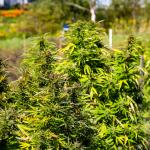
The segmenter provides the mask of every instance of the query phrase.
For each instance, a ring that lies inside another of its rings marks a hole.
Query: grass
[[[25,42],[24,39],[16,37],[15,37],[11,39],[4,39],[0,40],[0,43],[1,47],[0,45],[1,53],[3,51],[7,52],[7,51],[11,52],[19,49],[22,49],[24,42]]]
[[[0,41],[0,57],[5,61],[7,65],[7,69],[8,75],[10,80],[16,80],[20,75],[20,73],[18,69],[20,64],[20,62],[22,58],[22,54],[28,47],[29,42],[30,44],[30,40],[28,39],[26,39],[18,37],[12,37],[14,38],[2,39]]]

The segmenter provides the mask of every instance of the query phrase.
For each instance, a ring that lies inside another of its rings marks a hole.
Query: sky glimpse
[[[111,1],[112,0],[98,0],[100,4],[105,5],[109,5]]]

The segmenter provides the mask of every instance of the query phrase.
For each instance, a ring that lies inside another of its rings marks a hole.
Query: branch
[[[103,48],[111,52],[115,51],[113,50],[115,49],[109,48],[106,46],[103,47]]]
[[[66,2],[67,5],[75,7],[81,10],[90,12],[90,10],[80,5],[74,3],[68,2]]]

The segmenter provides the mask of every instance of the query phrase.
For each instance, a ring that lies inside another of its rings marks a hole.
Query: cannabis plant
[[[69,75],[71,81],[76,82],[81,86],[80,96],[80,100],[84,103],[84,109],[91,112],[91,117],[90,119],[95,127],[97,128],[97,135],[94,136],[95,143],[92,144],[90,149],[147,149],[147,143],[146,138],[147,136],[143,128],[143,122],[142,118],[140,114],[143,109],[143,92],[140,83],[140,74],[141,70],[140,65],[140,56],[143,51],[141,45],[137,42],[135,38],[131,36],[129,39],[127,48],[123,50],[118,50],[113,53],[108,51],[102,41],[104,33],[102,29],[97,27],[97,25],[90,23],[80,22],[73,25],[69,33],[67,33],[67,46],[63,50],[65,54],[64,60],[61,66],[62,70]]]
[[[15,136],[14,132],[15,128],[15,112],[13,108],[12,102],[10,100],[9,94],[10,90],[9,87],[6,73],[5,68],[5,66],[1,58],[0,61],[0,148],[3,149],[11,149],[15,147],[16,147]]]
[[[144,100],[143,96],[143,92],[141,88],[140,75],[140,56],[142,48],[138,43],[135,38],[131,36],[129,39],[127,48],[121,51],[114,51],[114,57],[110,63],[112,67],[112,71],[106,75],[105,79],[106,81],[102,83],[105,91],[100,96],[100,101],[102,97],[102,101],[98,103],[99,106],[93,111],[96,115],[96,119],[98,131],[98,135],[97,137],[96,144],[98,144],[98,148],[103,149],[148,149],[147,142],[147,135],[144,129],[143,119],[140,114],[143,109],[143,104]]]
[[[0,93],[2,97],[2,94],[8,90],[8,85],[5,71],[4,68],[5,70],[4,65],[4,64],[1,58],[0,61]]]
[[[127,47],[125,49],[112,51],[104,45],[104,38],[106,34],[99,24],[87,22],[77,22],[71,26],[70,30],[66,33],[64,43],[62,49],[57,50],[55,44],[50,42],[49,37],[45,35],[36,39],[33,46],[25,54],[21,65],[22,75],[19,79],[8,86],[6,77],[2,66],[2,60],[0,66],[1,97],[0,110],[0,139],[7,149],[24,149],[47,150],[51,149],[56,150],[60,149],[73,150],[81,150],[85,149],[94,150],[123,150],[148,149],[147,142],[147,135],[144,129],[143,118],[143,112],[146,111],[145,106],[149,103],[146,94],[148,90],[149,80],[143,80],[148,79],[148,75],[144,66],[140,67],[140,58],[144,51],[140,43],[132,36],[129,38]]]
[[[22,64],[24,72],[22,76],[18,81],[17,100],[18,109],[19,113],[17,126],[18,130],[17,134],[20,141],[20,148],[29,149],[31,148],[36,149],[81,149],[88,146],[90,143],[90,135],[92,135],[92,130],[89,126],[88,116],[83,110],[82,104],[78,98],[80,94],[80,85],[76,83],[71,81],[68,76],[61,73],[55,71],[56,62],[59,57],[55,55],[56,51],[54,45],[44,38],[40,38],[32,49],[26,53]]]

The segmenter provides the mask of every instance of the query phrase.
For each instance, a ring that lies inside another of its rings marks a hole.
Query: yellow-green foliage
[[[8,100],[10,104],[6,105],[8,109],[15,108],[15,116],[8,119],[13,122],[13,127],[10,134],[5,138],[7,147],[11,148],[16,145],[16,149],[23,149],[28,150],[32,149],[39,150],[59,149],[76,150],[81,150],[85,149],[94,150],[106,150],[110,149],[115,150],[119,149],[124,150],[133,149],[148,149],[147,140],[147,134],[144,129],[143,124],[143,118],[142,114],[148,101],[143,91],[143,83],[141,79],[145,76],[140,76],[141,68],[139,67],[142,48],[135,38],[131,36],[125,49],[116,51],[109,50],[103,43],[104,30],[98,24],[83,22],[77,22],[71,26],[70,31],[66,34],[65,45],[62,49],[57,50],[54,44],[50,43],[47,37],[38,38],[34,45],[29,51],[25,53],[21,68],[22,70],[22,76],[15,83],[15,89],[11,89],[8,95]],[[2,130],[3,135],[6,130]]]

